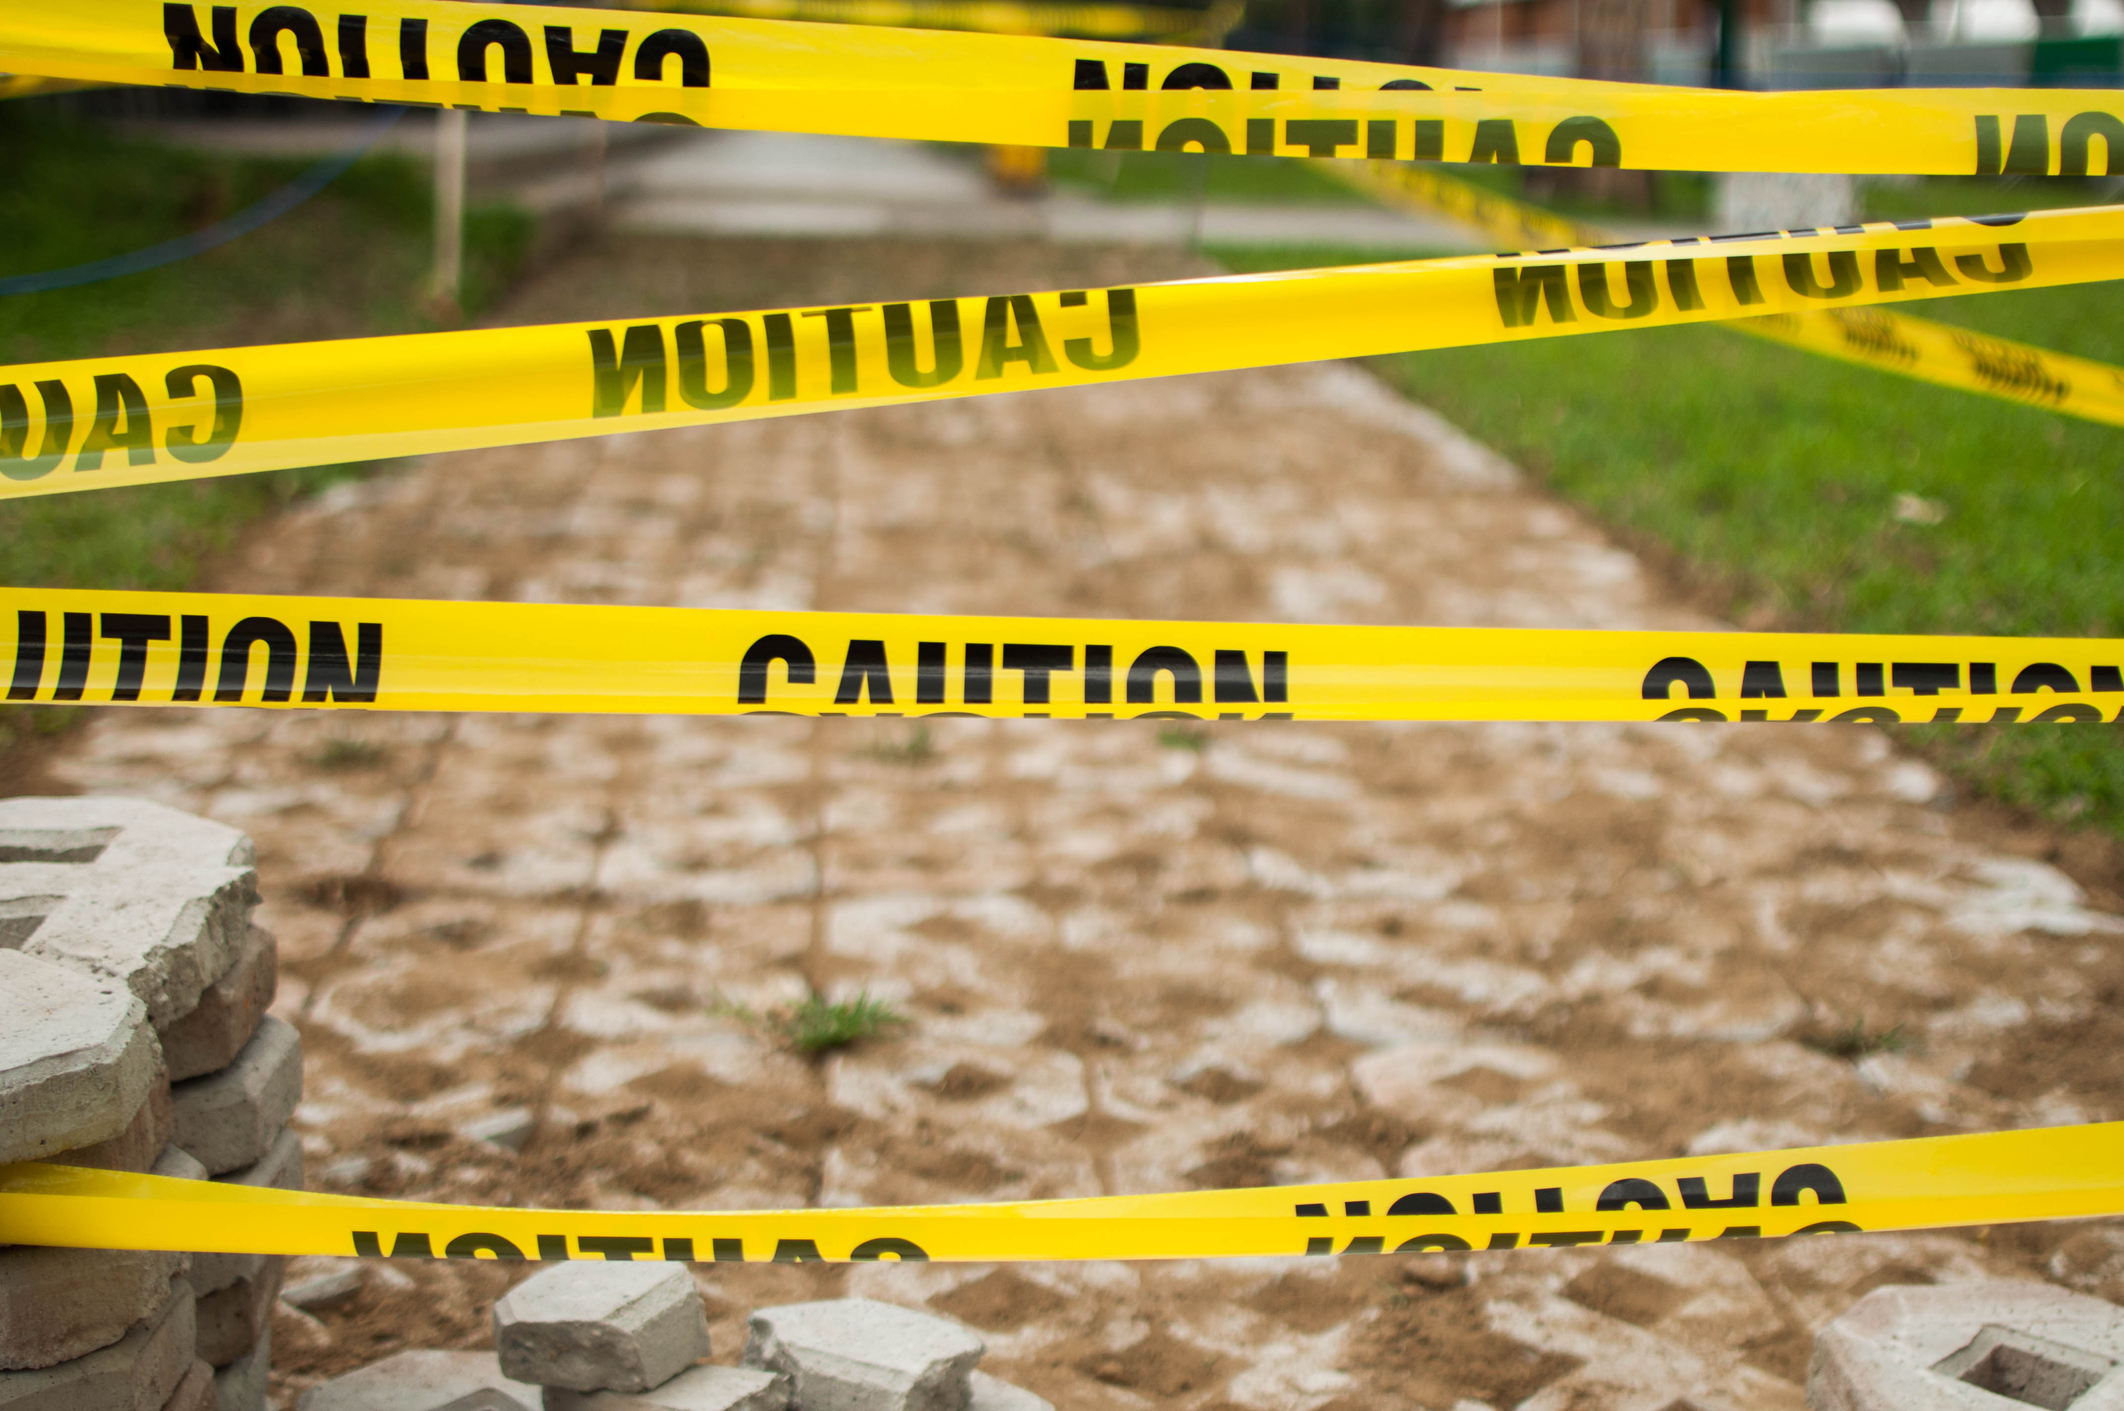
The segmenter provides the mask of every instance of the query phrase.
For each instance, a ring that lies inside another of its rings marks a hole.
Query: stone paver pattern
[[[314,1188],[416,1198],[650,1209],[1021,1199],[1495,1169],[2077,1121],[2124,1115],[2112,1063],[2119,921],[2032,848],[1978,826],[1938,775],[1872,727],[1216,724],[403,715],[145,710],[103,713],[53,767],[69,787],[155,798],[250,831],[283,970],[275,1012],[301,1029],[307,1065],[299,1128]],[[214,586],[255,591],[684,605],[1572,627],[1707,626],[1587,520],[1356,366],[1318,365],[443,456],[332,491],[251,539]],[[2048,1276],[2100,1294],[2124,1289],[2124,1238],[2096,1225],[1448,1257],[1065,1265],[698,1266],[718,1362],[737,1359],[751,1308],[851,1293],[949,1313],[981,1331],[988,1370],[1075,1411],[1798,1410],[1811,1331],[1880,1283]],[[814,244],[798,259],[769,245],[643,243],[558,268],[523,294],[510,320],[1094,284],[1194,270],[1177,254]],[[353,1299],[275,1319],[276,1395],[410,1346],[486,1346],[489,1306],[522,1269],[389,1264]],[[743,1019],[812,992],[886,998],[910,1017],[903,1031],[809,1062]]]

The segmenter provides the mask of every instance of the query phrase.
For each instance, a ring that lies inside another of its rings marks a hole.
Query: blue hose
[[[292,182],[243,210],[198,231],[122,255],[60,269],[0,278],[0,295],[26,294],[77,286],[133,274],[193,257],[248,234],[294,209],[338,178],[403,116],[405,108],[393,106],[377,114],[358,141],[340,153],[316,163]]]

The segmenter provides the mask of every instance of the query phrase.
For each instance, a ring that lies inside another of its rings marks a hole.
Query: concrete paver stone
[[[266,1155],[301,1099],[301,1037],[292,1026],[268,1016],[231,1064],[220,1071],[173,1085],[177,1144],[218,1176],[255,1163]]]
[[[170,1086],[164,1074],[156,1073],[147,1096],[122,1131],[103,1141],[52,1155],[49,1159],[58,1163],[97,1169],[140,1172],[150,1169],[169,1146],[174,1130],[174,1114]]]
[[[205,990],[235,959],[257,897],[254,848],[238,829],[149,802],[119,798],[25,798],[0,800],[0,907],[20,923],[41,916],[20,944],[26,953],[119,981],[146,1004],[149,1020],[161,1029],[190,1013]]]
[[[179,1253],[16,1246],[0,1248],[0,1371],[50,1367],[119,1342],[133,1326],[155,1315],[169,1299],[171,1278],[184,1272],[185,1256]]]
[[[271,1005],[277,985],[277,948],[271,933],[253,924],[226,971],[206,987],[193,1011],[164,1028],[160,1037],[172,1081],[180,1081],[216,1071],[228,1065],[252,1036]]]
[[[57,1365],[36,1370],[0,1372],[0,1411],[160,1411],[194,1364],[194,1299],[189,1285],[179,1277],[168,1282],[162,1307],[114,1344]]]
[[[283,1129],[259,1161],[213,1178],[221,1183],[299,1191],[304,1188],[301,1140],[293,1130]],[[217,1252],[193,1253],[190,1279],[201,1298],[225,1288],[239,1279],[251,1278],[265,1265],[266,1255]]]
[[[216,1396],[213,1369],[204,1362],[195,1360],[163,1407],[161,1411],[217,1411]]]
[[[547,1387],[544,1397],[544,1411],[787,1411],[791,1406],[790,1380],[787,1376],[755,1368],[697,1365],[653,1390],[637,1393],[605,1391],[586,1393]]]
[[[366,1281],[366,1271],[358,1261],[349,1260],[337,1267],[306,1275],[294,1281],[284,1283],[279,1294],[280,1301],[291,1307],[307,1311],[336,1305],[358,1293]]]
[[[691,1276],[683,1265],[592,1262],[570,1262],[539,1272],[496,1302],[493,1311],[496,1347],[502,1370],[514,1379],[576,1391],[645,1391],[662,1384],[711,1351],[705,1311]]]
[[[1053,1404],[1031,1392],[977,1370],[970,1377],[970,1399],[968,1411],[1055,1411]]]
[[[285,1268],[285,1256],[267,1257],[259,1270],[216,1291],[197,1296],[197,1351],[200,1358],[216,1368],[227,1366],[249,1355],[266,1331]]]
[[[36,1160],[117,1137],[127,1129],[154,1087],[160,1070],[160,1052],[140,1001],[119,985],[17,951],[0,949],[0,992],[10,996],[10,1021],[0,1028],[0,1161]]]
[[[214,1378],[217,1411],[266,1411],[268,1383],[271,1363],[271,1340],[269,1328],[247,1356],[215,1371]]]
[[[470,1352],[407,1351],[319,1385],[301,1396],[295,1411],[541,1411],[540,1388],[504,1377],[494,1354]]]
[[[165,1147],[149,1170],[149,1174],[175,1179],[205,1180],[210,1178],[203,1165],[177,1145],[171,1143]]]
[[[1934,1286],[1888,1286],[1874,1290],[1817,1333],[1808,1383],[1808,1401],[1814,1411],[1926,1411],[1960,1407],[1972,1411],[2021,1403],[2061,1411],[2118,1411],[2124,1399],[2124,1308],[2048,1284],[2004,1280]]]
[[[752,1313],[742,1365],[780,1370],[792,1377],[794,1402],[805,1411],[967,1411],[971,1396],[969,1376],[987,1348],[982,1339],[956,1322],[875,1300],[854,1298],[764,1308]]]

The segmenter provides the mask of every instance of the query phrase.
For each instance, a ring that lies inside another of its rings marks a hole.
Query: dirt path
[[[1052,1196],[1515,1167],[2120,1117],[2117,920],[2034,853],[2058,840],[1972,823],[1932,773],[1871,728],[1203,725],[364,716],[174,711],[104,714],[52,767],[73,788],[152,795],[251,830],[285,963],[280,1011],[302,1025],[310,1055],[304,1129],[313,1187],[426,1198],[687,1208]],[[453,456],[333,496],[260,534],[215,586],[253,590],[739,606],[1617,627],[1697,622],[1579,517],[1359,370],[1336,364]],[[839,1289],[942,1308],[988,1331],[992,1369],[1069,1407],[1385,1411],[1408,1407],[1799,1408],[1809,1330],[1875,1284],[2005,1273],[2124,1294],[2124,1231],[2085,1225],[1786,1243],[1221,1264],[700,1268],[720,1356],[735,1357],[747,1308]],[[1185,273],[1180,257],[981,247],[642,243],[549,272],[508,320],[1106,282]],[[276,1385],[284,1393],[399,1346],[483,1342],[497,1268],[391,1266],[347,1309],[275,1322]],[[767,1008],[812,987],[889,997],[914,1018],[905,1035],[811,1065],[712,1010],[717,996]],[[518,1108],[537,1122],[521,1155],[458,1134],[464,1123]],[[1904,1045],[1855,1060],[1835,1055],[1855,1023]]]

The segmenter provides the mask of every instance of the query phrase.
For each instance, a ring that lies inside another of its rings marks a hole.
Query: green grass
[[[2115,549],[2114,526],[2124,519],[2124,431],[1801,353],[1718,328],[1694,326],[1380,357],[1378,370],[1640,546],[1652,547],[1719,610],[1746,627],[1878,632],[2124,636],[2124,562]],[[1984,793],[2052,815],[2124,833],[2124,750],[2106,730],[1906,726],[1894,728]],[[1927,302],[1911,312],[2089,357],[2124,363],[2124,282]],[[1335,251],[1223,251],[1227,266],[1250,270],[1336,263]],[[1900,495],[1918,495],[1945,508],[1939,524],[1906,523],[1895,514]]]
[[[1311,167],[1304,159],[1151,152],[1110,152],[1080,149],[1058,149],[1048,152],[1049,177],[1058,187],[1117,201],[1163,201],[1203,199],[1233,203],[1363,205],[1369,202],[1360,193]]]
[[[736,1018],[749,1027],[771,1033],[805,1055],[818,1055],[850,1046],[877,1035],[887,1029],[904,1027],[912,1021],[885,1001],[874,999],[864,990],[848,1001],[830,1001],[813,990],[802,1002],[759,1014],[742,1004],[719,997],[708,1012]]]
[[[351,737],[335,736],[324,741],[309,757],[309,762],[318,769],[328,772],[355,772],[378,768],[388,762],[390,751],[382,745]]]
[[[879,762],[919,767],[936,757],[937,751],[927,726],[919,725],[905,739],[889,739],[882,736],[864,751],[866,756]]]
[[[322,194],[269,226],[191,260],[106,282],[0,299],[0,364],[418,331],[435,326],[420,295],[430,253],[430,199],[425,171],[400,156],[363,159]],[[302,170],[303,162],[265,161],[168,150],[53,116],[32,99],[0,106],[0,183],[17,215],[0,250],[0,276],[59,268],[128,252],[209,224],[277,188]],[[336,466],[121,490],[67,494],[0,502],[0,583],[22,586],[172,590],[191,586],[203,564],[259,516],[365,467]],[[526,257],[532,220],[514,209],[488,206],[468,216],[465,304],[473,312],[497,298]],[[63,727],[70,712],[0,712],[0,741]]]
[[[1909,1048],[1910,1042],[1904,1025],[1898,1024],[1884,1030],[1869,1029],[1862,1018],[1853,1020],[1848,1028],[1819,1029],[1802,1036],[1801,1041],[1805,1046],[1832,1057],[1855,1063],[1879,1053],[1899,1053]]]

